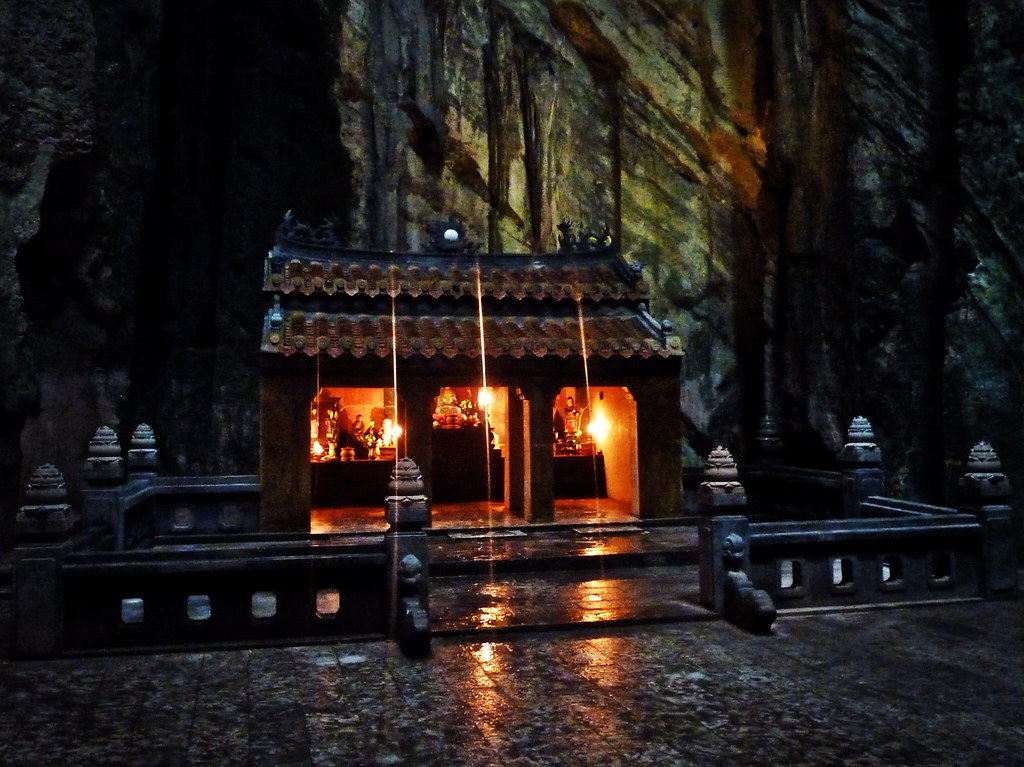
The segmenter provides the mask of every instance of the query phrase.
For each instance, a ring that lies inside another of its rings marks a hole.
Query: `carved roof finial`
[[[454,218],[450,218],[446,221],[435,221],[429,229],[430,236],[425,247],[428,252],[449,253],[477,253],[478,245],[469,240],[466,235],[464,225]]]

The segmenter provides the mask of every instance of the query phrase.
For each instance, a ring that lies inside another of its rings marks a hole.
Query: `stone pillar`
[[[875,437],[871,424],[863,416],[857,416],[852,421],[847,436],[847,441],[837,455],[842,471],[842,489],[843,517],[849,519],[861,517],[860,508],[868,497],[883,495],[883,485],[880,448],[874,443]]]
[[[424,483],[419,467],[411,459],[404,457],[399,460],[392,472],[385,499],[385,516],[388,526],[385,536],[388,564],[388,631],[407,655],[422,656],[429,652],[431,639],[429,613],[429,554],[424,526],[429,518],[427,497],[423,493]]]
[[[682,420],[680,411],[678,379],[656,375],[633,384],[632,393],[636,403],[637,421],[638,512],[643,518],[676,517],[683,513],[683,498],[681,456],[682,444]]]
[[[778,465],[781,461],[783,444],[778,426],[774,418],[770,414],[765,414],[758,425],[756,440],[758,460],[764,466],[771,466]]]
[[[524,516],[529,505],[530,494],[529,489],[529,425],[527,413],[529,405],[517,388],[511,388],[508,397],[508,442],[509,459],[508,464],[509,512],[518,516]]]
[[[961,497],[960,511],[978,516],[983,534],[982,594],[988,599],[1016,597],[1018,591],[1017,552],[1013,511],[1009,503],[1013,491],[1001,467],[1001,462],[992,447],[987,442],[980,442],[971,450],[965,466],[966,471],[958,483]]]
[[[557,387],[537,384],[523,389],[528,401],[528,429],[529,433],[528,462],[524,479],[528,483],[529,503],[525,510],[527,523],[549,523],[554,521],[554,444],[552,426],[552,406]]]
[[[57,653],[63,648],[64,618],[62,566],[68,539],[75,527],[76,518],[68,501],[68,493],[61,473],[54,465],[46,464],[37,468],[29,480],[25,493],[25,501],[16,518],[16,536],[18,540],[13,559],[13,650],[16,655],[26,657],[46,657]]]
[[[746,472],[745,480],[748,488],[751,492],[748,501],[751,516],[759,516],[776,508],[778,492],[775,470],[782,462],[782,441],[777,423],[771,415],[765,413],[758,426],[756,436],[756,452],[757,460],[752,469]]]
[[[260,532],[308,532],[310,523],[311,493],[311,466],[309,458],[310,418],[310,403],[316,394],[314,363],[304,355],[276,358],[281,355],[264,355],[261,365],[260,405],[260,473],[261,489]]]

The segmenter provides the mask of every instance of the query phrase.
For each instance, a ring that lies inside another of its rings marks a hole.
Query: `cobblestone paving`
[[[1024,601],[783,617],[770,636],[752,636],[720,621],[437,638],[430,658],[410,661],[387,642],[200,653],[69,659],[41,662],[0,662],[0,764],[15,765],[653,765],[1024,765]]]

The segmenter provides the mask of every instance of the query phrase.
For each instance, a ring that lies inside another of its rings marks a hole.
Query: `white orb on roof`
[[[443,237],[445,241],[450,242],[454,242],[459,239],[459,235],[458,231],[453,228],[447,228],[443,233]]]

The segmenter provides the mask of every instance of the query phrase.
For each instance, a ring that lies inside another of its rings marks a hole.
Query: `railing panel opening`
[[[125,598],[121,600],[121,622],[127,625],[133,625],[145,623],[145,609],[144,600],[140,598]]]
[[[902,557],[898,555],[886,555],[879,559],[879,586],[884,591],[894,591],[903,590],[904,586],[904,565]]]
[[[799,597],[803,595],[804,589],[804,564],[802,560],[796,559],[783,559],[778,561],[778,569],[777,590],[778,596],[785,598]]]
[[[954,573],[952,553],[947,551],[937,551],[931,553],[929,558],[928,581],[928,585],[933,588],[951,588],[954,584],[953,572]]]
[[[853,557],[848,556],[832,557],[829,566],[831,579],[830,592],[834,594],[846,594],[853,593],[857,588],[855,561]]]
[[[204,622],[210,620],[212,614],[211,601],[209,595],[189,595],[186,600],[186,613],[189,621],[196,622]]]
[[[340,611],[340,591],[336,588],[322,588],[317,591],[316,596],[316,616],[320,619],[329,619],[336,618]]]
[[[259,620],[268,620],[277,616],[277,594],[271,591],[257,591],[252,594],[251,601],[251,614],[254,619]]]

